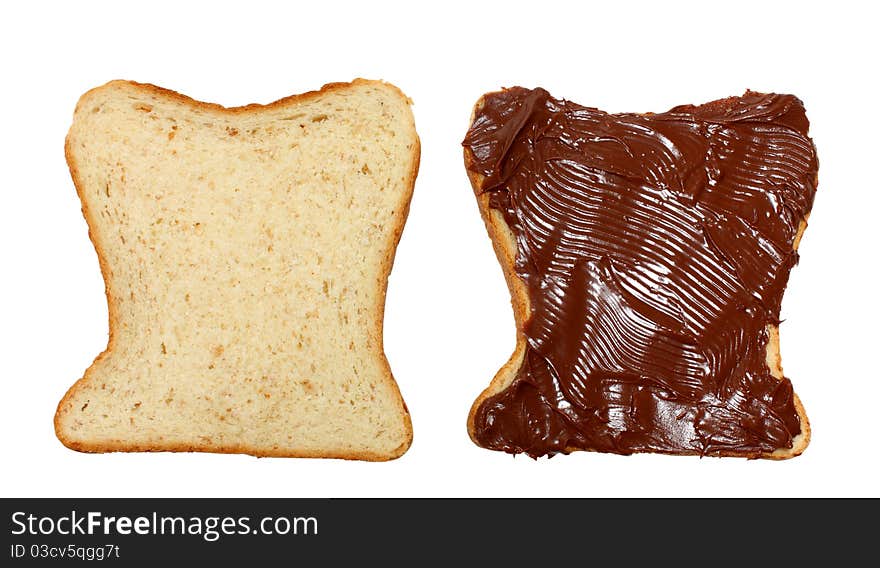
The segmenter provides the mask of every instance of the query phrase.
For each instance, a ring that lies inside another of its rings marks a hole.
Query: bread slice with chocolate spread
[[[818,164],[802,102],[793,96],[751,92],[698,106],[684,105],[661,114],[608,113],[551,97],[545,90],[516,87],[484,95],[477,101],[464,145],[464,162],[483,218],[510,290],[517,328],[515,352],[473,404],[468,419],[468,434],[481,447],[535,457],[584,450],[627,454],[645,452],[688,455],[783,459],[800,455],[810,441],[810,426],[803,407],[781,368],[778,332],[780,303],[816,191]]]

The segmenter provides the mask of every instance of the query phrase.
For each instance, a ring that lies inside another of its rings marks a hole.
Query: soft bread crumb
[[[114,81],[82,96],[66,144],[68,160],[105,278],[110,316],[109,346],[60,402],[55,423],[60,441],[81,451],[194,451],[239,452],[262,456],[306,456],[380,460],[399,457],[412,443],[411,422],[382,350],[382,325],[387,278],[407,212],[418,164],[419,144],[407,98],[394,87],[380,82],[359,80],[269,104],[227,110],[148,85]]]

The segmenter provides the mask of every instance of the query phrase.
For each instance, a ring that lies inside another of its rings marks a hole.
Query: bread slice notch
[[[515,384],[521,370],[525,365],[529,339],[525,331],[534,308],[528,287],[518,273],[516,267],[518,251],[517,236],[502,212],[490,205],[491,194],[486,188],[489,180],[476,170],[475,144],[471,144],[466,137],[463,153],[465,167],[483,220],[509,289],[516,327],[516,344],[512,354],[472,404],[467,420],[467,431],[475,444],[485,447],[478,438],[476,419],[482,405],[494,397],[503,394]],[[743,457],[751,459],[783,460],[801,455],[810,443],[811,427],[805,410],[797,394],[792,392],[792,402],[800,424],[800,432],[792,438],[790,447],[779,447],[769,451],[740,451],[734,448],[701,453],[690,451],[653,451],[659,453],[721,457]],[[778,325],[769,322],[765,329],[767,337],[765,359],[767,372],[775,379],[783,380]],[[493,97],[524,88],[514,87],[484,94],[474,105],[470,121],[471,129],[485,118],[481,112]],[[792,245],[792,252],[796,253],[807,224],[810,210],[807,206],[807,214],[800,220]],[[738,98],[733,97],[704,104],[708,108],[723,108]],[[580,451],[605,451],[571,445],[561,449],[561,453]],[[510,130],[519,131],[523,126],[522,122],[509,125]],[[503,130],[509,126],[493,124],[492,128]],[[526,430],[536,425],[523,423],[521,427]],[[810,181],[814,187],[818,184],[818,177]],[[761,95],[747,90],[746,95]],[[521,453],[517,451],[504,450],[510,453]],[[513,177],[509,171],[503,175]],[[486,148],[481,146],[480,151],[485,152]],[[613,120],[616,115],[607,115]],[[652,116],[652,112],[641,116]],[[503,169],[499,161],[498,170]]]
[[[109,344],[61,400],[55,416],[55,432],[64,446],[84,452],[141,451],[200,451],[271,456],[387,460],[401,456],[412,443],[411,420],[383,351],[383,316],[387,280],[408,211],[419,163],[420,147],[409,100],[398,88],[384,82],[356,79],[267,104],[230,108],[198,101],[152,85],[117,80],[85,93],[78,102],[66,142],[66,156],[104,279],[109,313]]]

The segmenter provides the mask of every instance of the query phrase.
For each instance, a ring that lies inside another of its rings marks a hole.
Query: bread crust
[[[514,235],[501,214],[489,206],[489,194],[482,192],[484,177],[472,171],[473,157],[467,146],[463,152],[466,171],[478,203],[478,207],[509,288],[516,326],[516,345],[512,354],[495,375],[488,386],[478,396],[472,405],[467,418],[467,427],[470,438],[477,444],[475,429],[476,413],[484,401],[507,389],[514,380],[521,366],[525,352],[527,339],[523,331],[531,312],[527,286],[515,272],[517,246]],[[791,448],[780,448],[772,452],[747,453],[720,451],[707,455],[711,457],[744,457],[750,459],[760,459],[783,460],[798,456],[807,448],[811,437],[811,427],[805,410],[798,396],[794,393],[794,403],[801,425],[801,433],[793,439]],[[781,380],[783,376],[778,326],[768,325],[767,361],[768,369],[775,378]],[[482,96],[473,107],[469,126],[484,105],[486,98],[494,93],[490,92]],[[801,221],[794,243],[793,250],[797,250],[807,223],[808,216]],[[592,451],[569,446],[565,452]]]
[[[401,206],[397,209],[394,227],[389,233],[388,245],[390,250],[381,267],[381,287],[376,308],[378,326],[372,330],[377,340],[385,373],[383,378],[399,402],[406,438],[402,444],[387,454],[367,451],[287,451],[261,448],[240,444],[229,445],[164,443],[160,444],[140,444],[121,441],[88,443],[72,439],[64,431],[61,418],[71,407],[71,400],[90,379],[90,374],[102,360],[112,354],[115,344],[116,330],[120,324],[119,310],[110,293],[111,275],[103,245],[95,229],[96,223],[84,194],[85,190],[71,145],[70,136],[65,139],[65,156],[88,228],[88,234],[97,254],[107,300],[109,333],[107,347],[96,357],[80,379],[70,387],[58,404],[54,417],[54,427],[57,438],[68,448],[85,453],[128,452],[201,452],[236,454],[246,454],[257,457],[283,457],[328,458],[369,461],[386,461],[398,458],[406,452],[412,444],[413,432],[410,414],[391,371],[384,349],[383,323],[388,279],[408,214],[420,163],[420,140],[413,124],[411,133],[414,142],[410,158],[413,165],[405,184],[406,190],[401,199]],[[172,99],[192,108],[222,114],[242,115],[257,113],[268,109],[300,104],[335,91],[343,91],[358,85],[377,85],[394,90],[409,106],[413,102],[398,87],[383,81],[357,78],[350,82],[336,82],[326,84],[318,90],[292,95],[267,104],[254,103],[237,107],[225,107],[219,104],[200,101],[174,91],[151,84],[124,80],[114,80],[88,91],[81,96],[76,107],[77,112],[93,92],[123,85],[133,87],[146,93]]]

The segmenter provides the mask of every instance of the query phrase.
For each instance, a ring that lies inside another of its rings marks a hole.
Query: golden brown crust
[[[378,321],[383,323],[388,279],[396,256],[396,252],[409,212],[415,183],[420,165],[420,140],[415,129],[412,132],[415,142],[413,149],[413,166],[407,182],[408,191],[403,200],[403,207],[397,208],[397,221],[392,232],[389,247],[390,252],[386,257],[382,269],[381,290],[379,296],[379,303],[377,307]],[[413,432],[411,418],[408,409],[391,372],[390,365],[384,352],[384,325],[380,324],[376,333],[378,340],[379,350],[382,355],[382,361],[389,379],[404,411],[405,426],[407,434],[407,440],[389,456],[375,459],[366,457],[350,458],[339,456],[345,459],[358,459],[372,461],[384,461],[398,458],[409,449],[413,440]],[[411,105],[411,100],[398,89],[394,87]],[[335,83],[331,85],[345,85],[340,83]],[[364,80],[356,78],[355,82]]]
[[[266,104],[252,103],[236,107],[228,107],[215,103],[200,101],[187,96],[175,91],[147,83],[142,83],[126,80],[112,80],[105,84],[89,90],[80,97],[77,108],[94,92],[122,85],[131,86],[151,94],[171,99],[186,105],[208,111],[237,115],[256,112],[292,104],[300,104],[322,95],[339,90],[343,90],[358,85],[379,85],[393,89],[411,106],[412,102],[396,85],[382,81],[360,78],[356,78],[350,82],[338,82],[328,83],[317,90],[288,96]]]
[[[464,148],[464,159],[466,170],[478,203],[479,209],[497,257],[501,265],[510,291],[516,326],[516,345],[513,353],[495,375],[487,388],[483,390],[474,402],[468,415],[467,426],[469,436],[476,443],[474,419],[478,410],[485,400],[503,391],[510,386],[517,374],[524,356],[526,345],[526,338],[522,330],[530,314],[530,303],[526,285],[515,272],[515,262],[517,247],[513,234],[501,214],[489,207],[489,195],[482,192],[483,176],[472,172],[473,158],[468,148]],[[761,458],[775,460],[783,460],[798,456],[807,448],[811,437],[811,428],[804,407],[795,392],[794,402],[801,424],[801,433],[794,438],[792,448],[781,448],[771,452],[748,454],[729,452],[716,452],[711,457],[743,457],[751,459]],[[768,367],[777,379],[783,378],[780,355],[778,327],[767,328],[769,337],[767,348]],[[807,224],[808,215],[801,223],[793,245],[796,251]],[[482,107],[486,97],[494,93],[487,93],[478,100],[472,112],[470,123]],[[566,452],[583,451],[579,448],[566,448]]]
[[[771,453],[763,454],[759,457],[777,460],[786,459],[799,456],[808,447],[811,437],[811,427],[804,407],[798,395],[794,393],[794,403],[801,425],[801,433],[793,439],[792,448],[781,448]],[[784,376],[781,360],[780,338],[778,326],[768,326],[767,364],[773,376],[781,380]],[[809,214],[800,222],[793,244],[793,250],[797,250],[808,224]]]
[[[96,251],[104,283],[108,309],[108,322],[109,334],[107,347],[97,356],[81,378],[71,386],[58,404],[54,418],[54,427],[57,438],[69,449],[87,453],[122,452],[200,452],[246,454],[258,457],[336,458],[349,460],[386,461],[398,458],[406,452],[412,444],[413,434],[411,418],[384,352],[383,331],[384,312],[387,283],[408,213],[420,162],[420,141],[414,127],[412,133],[415,143],[412,150],[413,167],[405,185],[409,189],[402,198],[403,207],[397,208],[395,224],[387,244],[390,251],[383,264],[379,302],[376,307],[379,325],[374,332],[377,338],[386,377],[401,406],[407,438],[399,447],[387,454],[362,451],[341,452],[325,451],[309,451],[289,452],[250,447],[245,445],[175,444],[135,444],[124,442],[87,444],[70,438],[64,433],[61,423],[61,415],[72,406],[70,401],[90,378],[90,374],[99,362],[111,353],[115,344],[115,331],[119,325],[118,309],[110,293],[111,272],[107,264],[104,248],[93,228],[95,221],[84,196],[84,188],[68,136],[65,141],[65,158],[81,204],[81,209],[88,226],[88,235]],[[346,89],[356,85],[380,85],[393,89],[411,106],[412,101],[397,87],[387,82],[357,78],[350,83],[338,82],[325,84],[321,89],[286,97],[267,104],[252,104],[236,107],[226,107],[213,103],[199,101],[177,92],[150,84],[121,80],[115,80],[90,90],[81,96],[77,104],[77,110],[93,92],[120,84],[125,84],[155,95],[165,97],[190,106],[213,112],[240,115],[292,104],[299,104],[333,91]]]

